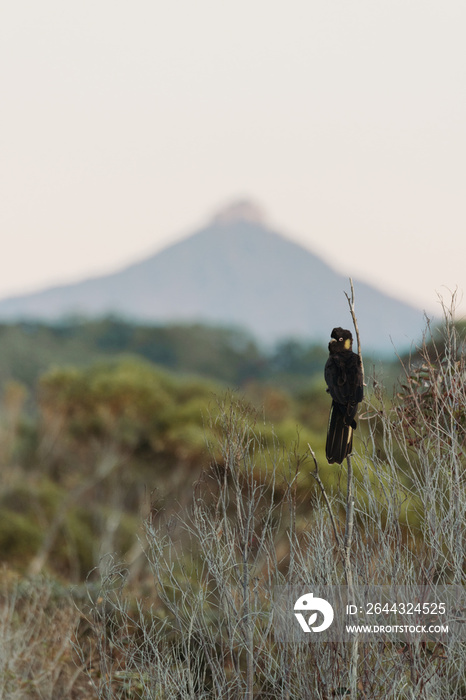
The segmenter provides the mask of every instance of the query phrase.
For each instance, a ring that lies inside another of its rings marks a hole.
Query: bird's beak
[[[331,338],[330,341],[330,343],[337,342],[335,338]]]

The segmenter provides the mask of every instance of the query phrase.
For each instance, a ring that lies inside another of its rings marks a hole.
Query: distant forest
[[[251,381],[272,382],[294,392],[302,383],[322,374],[327,355],[327,347],[291,339],[282,341],[273,348],[266,349],[260,346],[252,336],[240,329],[216,327],[198,324],[188,325],[181,324],[160,326],[136,325],[114,318],[108,318],[103,320],[54,324],[27,322],[0,325],[0,383],[13,379],[32,388],[39,376],[53,367],[66,365],[83,366],[112,357],[132,356],[141,357],[163,368],[187,375],[194,375],[215,380],[234,388],[241,388]]]

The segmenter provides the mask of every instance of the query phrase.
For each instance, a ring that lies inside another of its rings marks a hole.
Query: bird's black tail
[[[345,423],[346,415],[333,402],[330,411],[326,445],[326,455],[327,459],[330,464],[335,463],[341,464],[343,461],[352,451],[353,427]]]

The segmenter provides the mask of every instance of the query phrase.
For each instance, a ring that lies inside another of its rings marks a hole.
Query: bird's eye
[[[339,338],[339,342],[342,342],[343,340],[343,338]]]

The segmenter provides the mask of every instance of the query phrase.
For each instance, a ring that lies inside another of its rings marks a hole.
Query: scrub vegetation
[[[158,329],[159,346],[150,329],[138,329],[113,320],[60,328],[13,326],[0,329],[7,349],[0,366],[3,394],[1,429],[0,544],[3,566],[0,611],[0,698],[156,698],[164,699],[205,698],[461,698],[466,696],[465,641],[397,638],[386,642],[296,644],[279,637],[274,607],[274,592],[290,583],[301,586],[346,585],[349,570],[353,585],[405,586],[410,589],[465,584],[466,455],[466,361],[463,331],[447,308],[442,329],[427,328],[423,344],[397,366],[400,378],[393,393],[365,362],[367,387],[352,455],[354,518],[349,556],[344,550],[347,522],[347,466],[327,465],[324,451],[329,402],[322,376],[327,350],[290,342],[265,354],[248,338],[223,330],[195,327]],[[203,331],[211,357],[200,352]],[[16,371],[6,366],[8,352],[14,360]],[[28,353],[21,342],[30,337]]]

